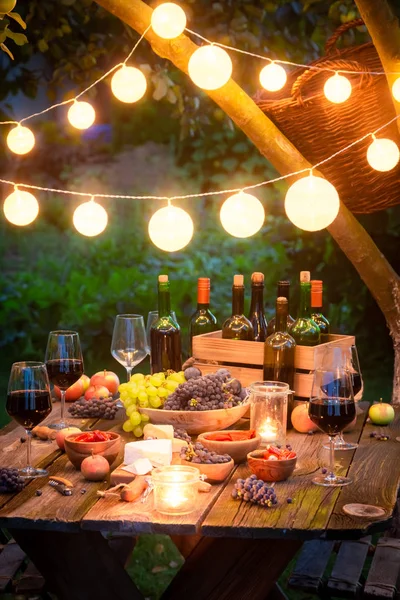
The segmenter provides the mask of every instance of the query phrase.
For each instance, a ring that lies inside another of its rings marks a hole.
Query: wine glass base
[[[71,423],[66,421],[58,421],[60,422],[50,423],[48,426],[50,429],[59,430],[73,426],[75,426]]]
[[[333,478],[325,475],[320,475],[313,478],[312,482],[313,484],[328,487],[335,487],[344,486],[352,483],[352,480],[346,477],[337,476]]]
[[[358,444],[356,443],[346,442],[342,442],[338,440],[336,440],[334,444],[334,450],[337,451],[354,450],[358,448]],[[323,444],[323,448],[329,450],[330,446],[328,442],[327,444]]]
[[[33,479],[35,478],[48,476],[48,472],[44,469],[39,469],[32,467],[25,467],[23,468],[18,470],[18,473],[22,478],[27,479]]]

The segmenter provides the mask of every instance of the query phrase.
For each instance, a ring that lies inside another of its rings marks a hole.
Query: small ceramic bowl
[[[284,481],[292,475],[296,465],[297,457],[284,460],[268,460],[263,458],[264,450],[256,450],[248,454],[247,459],[248,464],[251,471],[253,473],[260,479],[266,481]]]
[[[258,448],[261,442],[260,436],[258,435],[251,439],[236,441],[222,441],[208,440],[206,436],[214,432],[209,431],[201,434],[198,437],[198,441],[202,443],[205,448],[218,454],[227,454],[232,457],[235,463],[241,463],[246,461],[248,453]],[[221,430],[217,433],[231,433],[231,430]]]
[[[66,454],[73,465],[79,470],[82,462],[85,458],[94,454],[99,454],[105,458],[106,458],[110,465],[110,467],[119,454],[121,438],[119,434],[114,432],[109,432],[112,436],[110,440],[99,442],[78,442],[74,439],[83,432],[79,433],[74,433],[65,437],[64,442]]]
[[[219,483],[225,480],[231,472],[234,467],[234,462],[232,458],[229,462],[224,463],[208,464],[199,463],[195,463],[181,459],[181,464],[187,466],[189,465],[198,469],[200,473],[206,476],[206,482],[211,483]]]

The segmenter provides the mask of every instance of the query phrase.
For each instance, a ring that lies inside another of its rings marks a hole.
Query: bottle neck
[[[210,304],[210,288],[203,288],[199,286],[198,288],[197,303],[197,308],[200,309],[208,309]]]
[[[314,309],[319,309],[318,312],[322,312],[323,300],[323,294],[322,289],[318,290],[313,290],[312,288],[311,295],[311,307]]]
[[[283,297],[287,298],[289,304],[290,286],[286,284],[279,284],[278,282],[277,293],[277,297]]]
[[[159,317],[164,317],[170,315],[170,298],[169,283],[163,283],[159,283],[158,290],[158,307]]]
[[[283,333],[287,332],[288,305],[287,303],[282,304],[277,302],[276,306],[275,325],[275,331]]]
[[[232,315],[242,315],[244,311],[244,286],[233,286],[232,291]]]
[[[299,317],[306,318],[310,318],[311,312],[310,307],[311,285],[309,282],[302,282],[300,285],[300,300],[299,313]]]
[[[263,298],[264,290],[264,284],[252,284],[252,290],[251,301],[250,312],[255,313],[264,314],[264,302]]]

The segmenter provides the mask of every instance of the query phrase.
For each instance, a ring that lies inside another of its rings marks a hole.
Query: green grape
[[[152,376],[149,381],[151,385],[155,387],[159,387],[164,382],[157,376]]]
[[[138,397],[139,403],[141,402],[139,401],[144,401],[148,399],[148,395],[147,394],[144,390],[139,392]]]
[[[141,419],[142,423],[148,423],[150,420],[149,416],[143,413],[141,413]]]
[[[161,398],[163,398],[167,397],[168,393],[168,390],[163,387],[159,387],[157,391],[157,395]]]
[[[133,429],[133,433],[135,436],[135,437],[139,438],[143,436],[143,430],[141,426],[138,426]]]
[[[134,426],[131,422],[129,418],[128,420],[123,423],[122,427],[125,432],[132,432],[134,428]]]
[[[140,373],[135,373],[137,374],[132,375],[130,381],[138,382],[144,380],[145,376],[144,375]]]
[[[158,408],[160,407],[162,403],[161,399],[157,396],[152,396],[149,398],[150,406],[154,408]]]
[[[139,401],[139,406],[142,408],[148,408],[149,406],[149,400],[147,396],[146,399],[140,400]]]
[[[167,381],[173,381],[179,383],[184,383],[186,380],[182,371],[178,373],[172,373],[172,374],[168,376]],[[181,372],[182,374],[182,375],[180,374]]]
[[[129,417],[130,422],[132,425],[132,427],[134,427],[138,426],[141,422],[141,417],[139,412],[135,411]]]
[[[162,381],[163,381],[167,378],[165,378],[165,373],[163,372],[158,372],[160,373],[155,373],[154,372],[153,377],[156,377]]]
[[[180,383],[173,380],[167,380],[165,384],[165,387],[172,392],[178,387],[179,384]]]
[[[129,397],[128,399],[124,400],[123,401],[124,407],[127,408],[132,405],[135,406],[136,404],[134,399]]]
[[[130,399],[130,398],[129,394],[125,391],[124,391],[120,393],[120,399],[123,403],[124,402]]]
[[[138,390],[137,386],[129,386],[128,391],[129,396],[132,398],[137,398],[138,394]]]
[[[157,388],[151,385],[150,386],[146,388],[146,393],[147,391],[148,396],[157,396],[158,392]]]
[[[127,416],[130,417],[131,414],[138,411],[137,410],[136,404],[133,404],[129,406],[126,411]]]

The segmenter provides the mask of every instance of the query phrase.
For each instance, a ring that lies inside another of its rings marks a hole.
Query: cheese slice
[[[171,464],[172,456],[172,440],[160,439],[162,440],[149,440],[126,443],[124,451],[124,462],[126,465],[130,465],[138,459],[144,458],[148,458],[153,465],[154,466],[162,466]]]
[[[188,447],[188,443],[184,440],[174,438],[172,441],[172,452],[175,453],[180,453],[180,452],[182,448],[186,448]]]
[[[172,425],[162,425],[146,424],[143,430],[144,439],[173,439],[174,435],[174,430]]]
[[[136,460],[130,465],[123,465],[122,469],[136,475],[143,475],[147,474],[151,472],[153,468],[151,461],[147,458],[140,458]]]

